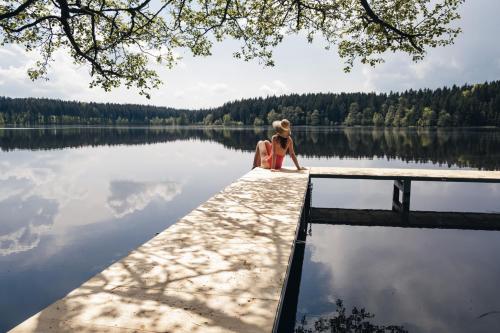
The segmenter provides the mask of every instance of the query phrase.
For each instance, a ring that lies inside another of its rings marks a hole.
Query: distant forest
[[[295,125],[307,125],[316,126],[325,125],[405,127],[410,126],[428,127],[433,126],[445,127],[454,126],[500,126],[500,80],[481,84],[447,87],[432,90],[428,89],[386,93],[324,93],[296,94],[255,98],[230,102],[216,108],[197,110],[178,109],[143,105],[75,102],[48,99],[0,97],[0,126],[79,125],[204,125],[235,126],[246,125],[265,126],[278,119],[287,118]]]

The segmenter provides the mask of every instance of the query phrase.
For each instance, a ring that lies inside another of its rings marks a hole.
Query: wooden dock
[[[310,178],[330,178],[353,179],[393,180],[394,181],[392,200],[392,210],[403,213],[409,213],[410,207],[411,185],[412,181],[460,182],[491,183],[500,183],[500,171],[457,170],[443,169],[404,169],[382,168],[345,168],[323,167],[314,167],[310,169]]]
[[[272,332],[276,325],[287,276],[309,180],[308,172],[272,172],[260,169],[254,169],[157,236],[92,278],[60,300],[54,303],[13,329],[12,332],[166,332],[172,333],[209,332]]]
[[[258,168],[245,175],[164,231],[62,298],[17,326],[10,332],[108,332],[112,333],[153,332],[185,333],[190,332],[246,332],[277,332],[279,320],[295,246],[304,214],[308,214],[307,203],[310,178],[390,179],[395,181],[393,200],[399,200],[399,191],[403,192],[402,210],[409,209],[410,181],[455,181],[500,183],[500,172],[440,170],[335,168],[313,168],[302,172],[287,170],[272,172]],[[351,212],[351,219],[360,224],[368,223],[366,215]],[[327,211],[320,216],[335,215],[340,224],[344,221],[337,212]],[[386,213],[380,213],[379,223],[390,223],[383,221]],[[392,224],[400,223],[397,218]]]
[[[500,183],[500,171],[461,170],[443,169],[424,169],[382,168],[363,168],[311,167],[310,172],[311,178],[333,178],[356,179],[368,179],[391,180],[397,179],[419,181],[438,181],[461,182],[472,182],[495,183]]]

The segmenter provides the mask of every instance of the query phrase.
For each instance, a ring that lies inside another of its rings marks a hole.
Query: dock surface
[[[443,169],[416,169],[394,168],[356,168],[334,167],[310,167],[310,174],[311,178],[345,178],[368,179],[386,179],[390,180],[397,179],[403,179],[429,181],[444,181],[467,182],[477,182],[500,183],[500,171],[463,170]]]
[[[309,180],[308,171],[296,172],[272,172],[258,168],[245,175],[164,231],[62,298],[17,326],[10,332],[168,332],[173,333],[210,332],[272,332],[277,317],[281,296],[284,291],[286,274],[293,254],[293,247]]]

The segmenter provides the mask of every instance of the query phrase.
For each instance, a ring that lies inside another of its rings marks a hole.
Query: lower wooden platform
[[[311,208],[310,213],[310,223],[319,224],[328,224],[347,225],[415,228],[461,229],[476,230],[500,230],[500,213],[472,213],[450,212],[413,211],[406,214],[402,214],[387,210],[369,210],[326,208]]]

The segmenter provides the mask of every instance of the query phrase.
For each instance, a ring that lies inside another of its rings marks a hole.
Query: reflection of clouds
[[[125,181],[112,181],[110,184],[110,190],[111,194],[108,198],[107,203],[116,217],[122,217],[136,211],[144,209],[155,197],[160,198],[166,201],[170,201],[181,192],[181,187],[178,183],[169,181],[159,182],[140,182],[123,180]]]
[[[113,195],[109,194],[110,177],[121,179],[129,179],[132,170],[137,178],[131,179],[141,183],[142,179],[163,177],[165,169],[171,167],[170,159],[156,159],[158,149],[151,147],[124,147],[115,148],[83,148],[75,150],[56,150],[48,152],[17,151],[7,153],[5,159],[0,160],[0,201],[7,198],[14,196],[24,199],[34,196],[40,197],[57,202],[58,210],[53,222],[51,233],[60,233],[73,226],[96,223],[123,216],[135,210],[144,208],[150,200],[155,197],[169,200],[178,193],[179,186],[169,185],[160,182],[156,187],[152,183],[145,186],[136,185],[133,190],[138,192],[134,195],[131,191],[128,195],[118,195],[118,191],[123,192],[119,184]],[[137,171],[138,166],[134,164],[145,159],[159,161],[142,173]],[[130,155],[134,156],[134,162],[130,160]],[[64,242],[66,238],[57,238]],[[128,161],[126,168],[123,161]],[[110,198],[115,202],[109,203]]]
[[[80,223],[83,219],[87,224],[90,216],[95,216],[95,212],[100,212],[97,207],[91,210],[87,207],[81,209],[88,214],[74,214],[73,207],[85,204],[84,198],[88,195],[91,182],[85,174],[89,170],[93,168],[96,162],[94,156],[77,151],[65,150],[47,152],[17,151],[6,154],[6,160],[0,164],[0,200],[16,195],[23,199],[33,196],[40,197],[57,202],[58,212],[54,218],[53,227],[59,231],[71,224]],[[105,193],[105,184],[102,189],[97,189],[97,193]],[[105,197],[101,198],[94,193],[93,198],[102,199],[103,204]],[[102,211],[107,210],[102,203]],[[101,216],[90,221],[99,220]],[[109,213],[103,217],[109,217]]]
[[[496,291],[500,268],[495,257],[500,250],[500,232],[476,231],[339,226],[328,226],[314,225],[312,238],[307,238],[311,245],[312,253],[311,261],[316,265],[325,265],[330,271],[330,282],[317,287],[322,288],[324,292],[346,300],[346,305],[361,306],[374,313],[381,322],[397,324],[403,324],[413,332],[488,332],[488,325],[500,325],[500,321],[492,317],[488,321],[474,321],[480,314],[496,309],[500,306]]]
[[[0,161],[0,173],[3,174],[7,171],[9,167],[9,163],[6,161]]]
[[[305,315],[312,324],[311,318],[321,315],[330,315],[335,307],[336,296],[331,292],[329,285],[332,278],[332,273],[329,266],[323,263],[312,260],[311,256],[315,250],[309,243],[306,247],[304,255],[304,264],[302,268],[300,283],[300,290],[297,308],[297,319],[301,319]]]
[[[32,188],[34,184],[30,179],[26,178],[21,178],[10,176],[4,179],[0,179],[0,200],[4,200],[10,197],[19,195],[24,193]]]
[[[49,200],[36,196],[31,196],[25,199],[18,196],[12,196],[0,202],[0,256],[26,251],[35,248],[38,244],[40,240],[40,236],[51,227],[55,216],[58,210],[58,204],[53,200]]]
[[[3,164],[5,168],[0,175],[0,200],[16,195],[20,195],[24,198],[31,196],[38,196],[52,199],[55,196],[50,196],[48,192],[57,187],[58,181],[57,173],[60,172],[59,168],[49,163],[51,156],[43,154],[25,162],[23,158]]]

